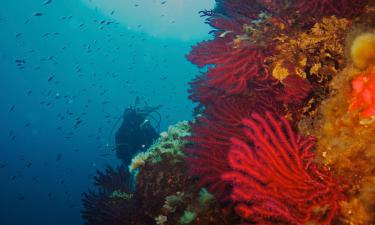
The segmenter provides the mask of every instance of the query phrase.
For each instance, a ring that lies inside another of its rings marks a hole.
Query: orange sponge
[[[361,117],[365,118],[369,118],[375,116],[375,67],[372,68],[356,77],[352,82],[352,94],[351,103],[348,110],[352,111],[359,110]]]

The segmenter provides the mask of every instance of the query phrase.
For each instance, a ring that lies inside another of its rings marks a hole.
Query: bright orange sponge
[[[375,116],[375,67],[370,68],[370,69],[356,77],[352,82],[352,94],[351,103],[349,107],[349,111],[359,110],[361,117],[366,118],[371,118]]]

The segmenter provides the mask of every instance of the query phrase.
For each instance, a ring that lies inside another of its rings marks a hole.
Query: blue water
[[[202,39],[207,39],[209,28],[203,24],[203,19],[198,16],[197,10],[212,6],[212,1],[196,1],[183,11],[193,19],[186,20],[168,7],[169,1],[148,0],[151,4],[142,4],[147,1],[123,0],[128,4],[121,8],[121,1],[112,0],[102,1],[55,0],[50,2],[43,0],[0,0],[0,182],[0,225],[36,225],[83,224],[80,214],[81,206],[81,193],[93,187],[91,176],[108,164],[114,166],[120,163],[113,152],[105,146],[113,144],[113,137],[110,133],[117,119],[126,107],[134,103],[136,97],[150,105],[164,105],[159,111],[163,117],[161,131],[178,121],[191,119],[193,105],[187,98],[187,82],[198,74],[198,70],[184,58],[193,44]],[[152,4],[160,4],[159,11],[168,19],[157,21],[148,15],[156,12]],[[188,1],[180,0],[178,5]]]

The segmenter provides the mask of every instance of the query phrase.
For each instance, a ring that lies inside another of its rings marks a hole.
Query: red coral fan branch
[[[238,104],[238,99],[223,99],[206,108],[206,112],[209,117],[198,117],[196,122],[192,126],[192,136],[187,138],[187,139],[193,143],[184,150],[190,154],[189,160],[190,170],[191,175],[199,176],[199,186],[207,186],[210,191],[216,194],[216,196],[224,200],[226,194],[228,194],[228,185],[220,179],[221,174],[229,169],[229,165],[226,157],[228,153],[230,146],[229,138],[233,136],[240,138],[241,132],[241,127],[239,126],[242,118],[251,114],[252,107],[247,107],[250,105],[244,101],[242,105]]]
[[[239,34],[243,32],[243,24],[249,23],[250,22],[246,19],[241,19],[243,20],[237,19],[238,20],[232,19],[230,19],[221,15],[214,14],[214,16],[209,17],[205,22],[218,31],[214,32],[217,34],[223,34],[224,32],[228,32],[232,34]]]
[[[202,105],[209,105],[212,101],[212,99],[218,99],[224,96],[225,95],[225,91],[217,89],[217,88],[210,86],[207,82],[207,78],[204,76],[199,76],[189,83],[190,87],[189,92],[189,97],[192,101],[201,103],[199,104]]]
[[[217,6],[215,10],[216,11],[233,18],[240,17],[252,19],[255,19],[261,10],[261,9],[258,5],[256,0],[229,0],[231,1],[225,0],[216,0],[216,4]]]
[[[113,167],[109,166],[105,169],[105,172],[97,171],[97,173],[95,177],[94,178],[95,182],[94,185],[98,187],[102,190],[107,193],[112,192],[116,190],[120,190],[124,192],[131,192],[130,187],[130,175],[126,166],[122,165],[121,165],[115,169]]]
[[[207,105],[204,112],[205,116],[198,117],[196,122],[192,124],[192,136],[187,139],[193,143],[186,148],[186,152],[190,153],[189,162],[191,174],[199,177],[199,186],[208,186],[210,191],[216,194],[216,196],[225,200],[224,194],[227,194],[228,185],[220,179],[222,174],[230,169],[227,158],[231,143],[229,138],[234,137],[241,139],[245,137],[242,131],[242,126],[241,122],[243,118],[249,117],[254,112],[262,112],[269,110],[280,115],[284,114],[281,103],[275,102],[271,92],[266,87],[254,84],[253,89],[257,91],[252,95],[245,97],[236,96],[217,99],[213,98],[211,104]]]
[[[305,16],[307,15],[311,15],[318,18],[329,15],[336,15],[342,17],[350,18],[355,16],[361,13],[364,7],[368,2],[368,0],[304,0],[300,1],[296,1],[294,4],[294,7],[300,14]]]
[[[264,79],[264,80],[269,78],[268,73],[263,72],[266,70],[263,67],[264,55],[260,50],[248,48],[238,48],[226,53],[217,58],[211,61],[214,64],[218,66],[210,68],[206,74],[209,80],[209,84],[217,87],[227,91],[228,94],[242,93],[248,91],[248,82],[253,79],[257,77],[259,79]]]
[[[245,135],[253,144],[245,143],[244,139],[232,138],[232,146],[228,158],[232,171],[222,174],[222,180],[233,182],[232,200],[237,203],[236,210],[245,219],[262,224],[267,224],[274,222],[285,224],[306,224],[310,222],[314,224],[329,224],[339,209],[338,201],[342,199],[341,191],[333,178],[324,169],[319,169],[313,161],[314,155],[311,150],[315,144],[312,138],[302,138],[299,134],[295,134],[285,118],[276,119],[271,113],[267,112],[264,118],[258,114],[253,114],[250,119],[243,119]]]
[[[200,67],[207,66],[211,66],[205,75],[207,78],[208,85],[216,87],[218,89],[224,90],[229,94],[236,94],[248,91],[248,82],[256,78],[258,80],[265,80],[270,78],[270,76],[263,65],[265,56],[262,50],[249,46],[242,46],[235,48],[232,43],[228,42],[228,38],[216,38],[215,40],[203,42],[195,46],[187,57],[192,62],[196,64]]]
[[[192,47],[192,49],[188,55],[187,54],[187,59],[201,68],[207,65],[213,64],[213,60],[219,57],[223,54],[229,51],[231,51],[232,48],[231,39],[227,37],[223,37],[225,38],[217,38],[213,40],[208,41],[204,41]]]
[[[283,80],[284,88],[283,94],[281,97],[281,99],[284,103],[289,104],[293,103],[298,104],[302,102],[309,94],[312,89],[312,86],[310,82],[306,79],[300,77],[296,75],[289,75]]]

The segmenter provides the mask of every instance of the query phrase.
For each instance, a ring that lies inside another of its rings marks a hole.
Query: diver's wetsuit
[[[125,112],[122,124],[116,133],[115,137],[116,147],[116,153],[118,158],[122,160],[125,165],[129,165],[134,154],[138,151],[147,149],[153,142],[158,136],[158,134],[149,122],[145,122],[147,115],[143,113],[140,113],[134,110],[130,110]]]

